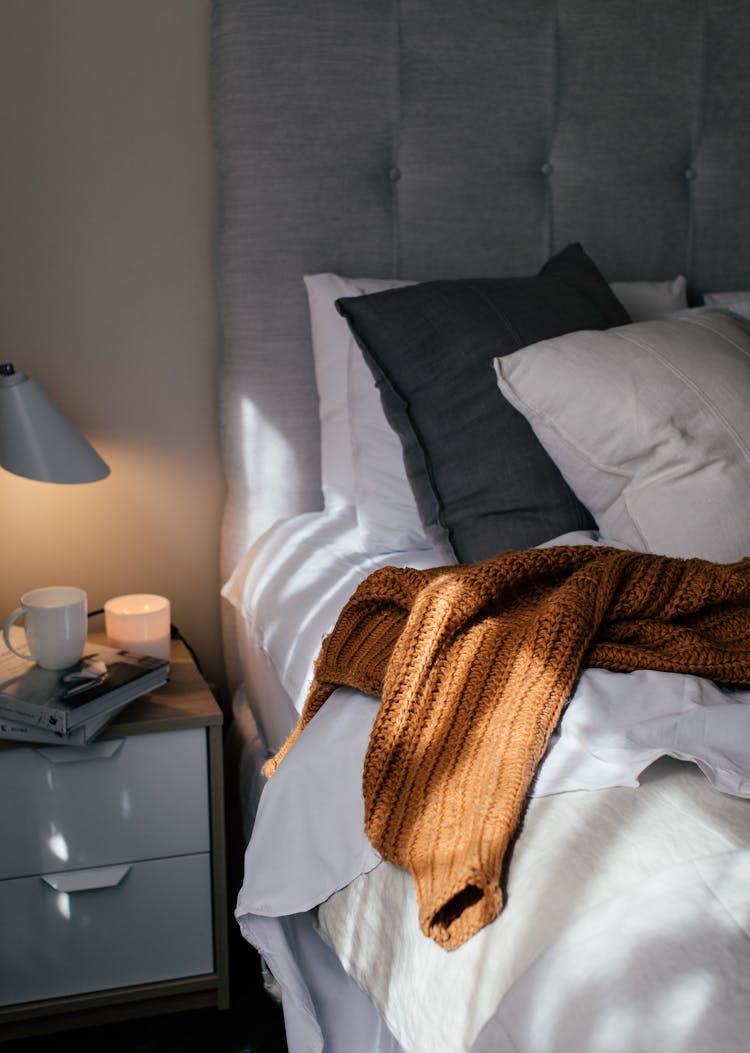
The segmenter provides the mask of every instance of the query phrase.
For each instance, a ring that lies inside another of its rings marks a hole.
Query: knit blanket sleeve
[[[497,916],[502,907],[501,881],[507,851],[521,820],[525,800],[550,738],[582,666],[628,671],[645,668],[693,674],[726,683],[750,683],[750,557],[729,566],[591,546],[562,546],[505,553],[479,564],[421,570],[388,567],[374,572],[355,590],[321,649],[300,723],[265,770],[270,775],[336,686],[345,684],[381,698],[363,769],[366,835],[382,857],[411,872],[416,887],[421,930],[444,948],[456,948]]]

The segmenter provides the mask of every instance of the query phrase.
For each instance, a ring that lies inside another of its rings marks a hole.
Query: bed
[[[281,990],[289,1048],[294,1051],[564,1053],[744,1051],[750,1022],[750,707],[746,622],[729,640],[737,681],[651,667],[622,670],[582,664],[534,772],[500,877],[504,903],[494,918],[448,949],[419,926],[423,907],[410,872],[384,858],[366,835],[363,779],[382,708],[377,694],[342,684],[329,695],[268,780],[260,771],[296,727],[316,677],[313,663],[354,591],[372,581],[459,581],[501,553],[528,565],[564,558],[608,568],[696,558],[726,569],[733,603],[742,591],[750,545],[750,370],[750,270],[749,13],[743,3],[427,2],[284,4],[214,0],[213,89],[219,189],[218,269],[223,336],[219,417],[229,493],[223,535],[225,637],[246,847],[236,918],[243,934],[261,953]]]

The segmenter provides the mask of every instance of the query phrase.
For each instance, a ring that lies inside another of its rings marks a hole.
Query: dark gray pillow
[[[499,393],[491,360],[540,340],[583,329],[605,329],[631,320],[582,246],[574,243],[550,259],[536,277],[435,281],[337,301],[375,377],[388,420],[402,441],[406,469],[426,531],[433,537],[446,536],[461,562],[480,561],[502,550],[528,548],[566,532],[595,527],[589,512],[579,503],[525,420]]]

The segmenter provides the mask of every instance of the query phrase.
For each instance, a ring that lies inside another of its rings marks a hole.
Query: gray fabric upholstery
[[[277,517],[320,506],[316,408],[303,274],[327,270],[358,276],[422,278],[530,274],[566,243],[580,240],[609,280],[668,279],[682,271],[699,292],[750,287],[750,76],[750,7],[745,0],[467,0],[214,0],[214,107],[220,188],[218,257],[224,342],[220,409],[230,494],[225,534],[224,569],[231,567],[249,540]]]

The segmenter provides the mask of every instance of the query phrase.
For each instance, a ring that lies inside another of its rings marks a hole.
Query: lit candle
[[[171,631],[170,620],[170,601],[162,596],[147,594],[133,594],[114,598],[106,601],[104,606],[106,635],[110,646],[138,654],[169,660]]]

